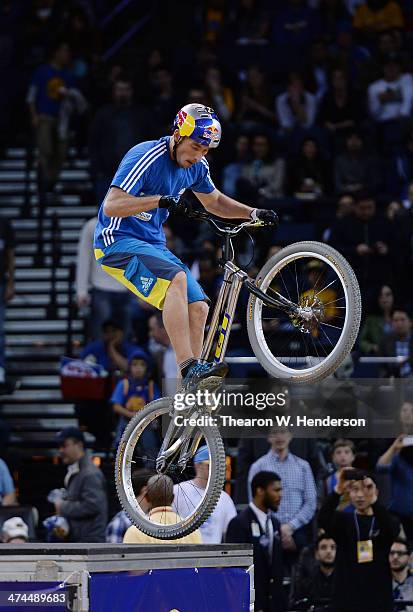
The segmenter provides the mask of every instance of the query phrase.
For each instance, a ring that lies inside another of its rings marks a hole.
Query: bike
[[[332,374],[349,354],[358,334],[361,315],[361,298],[356,276],[345,258],[329,245],[314,241],[298,242],[281,249],[268,260],[254,280],[234,263],[235,254],[232,241],[240,232],[264,226],[261,221],[246,221],[237,223],[212,217],[205,211],[188,210],[188,217],[208,222],[223,239],[222,260],[224,275],[203,348],[202,359],[224,361],[241,287],[249,292],[247,311],[247,327],[250,344],[258,361],[270,376],[279,380],[300,383],[314,383]],[[164,540],[180,538],[194,531],[210,516],[218,502],[224,484],[226,467],[224,445],[217,426],[176,425],[173,398],[164,397],[149,404],[132,418],[124,432],[117,451],[115,473],[116,487],[121,504],[135,526],[148,535]],[[168,524],[166,518],[167,511],[156,513],[156,522],[141,509],[139,495],[133,490],[132,475],[134,467],[143,461],[157,473],[169,475],[174,483],[174,508],[178,511],[177,523]],[[165,434],[159,452],[154,456],[143,455],[140,440],[145,429],[153,426],[163,418]],[[210,414],[210,407],[202,402],[185,411],[185,416],[196,420],[198,416]],[[200,445],[208,447],[209,466],[200,467],[192,461]]]

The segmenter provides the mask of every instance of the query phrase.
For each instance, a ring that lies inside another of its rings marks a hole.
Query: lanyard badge
[[[354,517],[357,536],[357,563],[368,563],[373,561],[373,545],[372,536],[374,528],[375,518],[373,515],[367,540],[360,540],[360,531],[356,512],[354,512]]]

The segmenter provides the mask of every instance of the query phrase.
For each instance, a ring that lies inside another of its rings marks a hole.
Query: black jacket
[[[70,527],[69,538],[71,542],[86,543],[105,542],[105,530],[108,520],[106,481],[101,471],[91,461],[86,454],[79,462],[79,471],[71,476],[66,488],[67,496],[61,507],[60,514],[68,520]]]
[[[326,499],[319,512],[319,525],[336,541],[337,549],[333,590],[333,606],[343,611],[384,612],[392,612],[393,608],[392,585],[392,580],[388,557],[391,546],[399,532],[399,524],[385,508],[376,502],[372,507],[375,521],[372,537],[373,545],[373,561],[365,563],[357,563],[357,533],[355,523],[355,515],[350,512],[343,512],[335,510],[341,497],[333,491]],[[372,522],[372,516],[357,516],[361,540],[367,540]]]
[[[226,534],[226,543],[249,543],[253,544],[255,598],[255,610],[262,610],[266,612],[284,612],[287,608],[286,597],[282,587],[283,577],[283,562],[280,535],[280,524],[274,516],[272,518],[274,537],[271,564],[267,555],[267,549],[260,544],[260,538],[264,533],[255,514],[249,506],[230,522]],[[252,532],[252,523],[258,524],[260,535],[254,536]]]

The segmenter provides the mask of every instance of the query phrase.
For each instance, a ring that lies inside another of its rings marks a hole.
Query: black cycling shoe
[[[213,363],[207,362],[200,360],[196,360],[189,368],[185,376],[182,381],[182,387],[186,390],[193,387],[208,386],[209,383],[214,383],[221,382],[221,379],[225,377],[228,371],[228,366],[225,362]]]

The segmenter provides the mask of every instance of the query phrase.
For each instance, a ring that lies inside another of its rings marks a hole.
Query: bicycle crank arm
[[[299,310],[299,306],[275,291],[276,298],[274,298],[265,293],[251,281],[252,280],[248,278],[244,280],[244,284],[248,291],[257,297],[267,306],[279,309],[289,315],[298,314]]]

